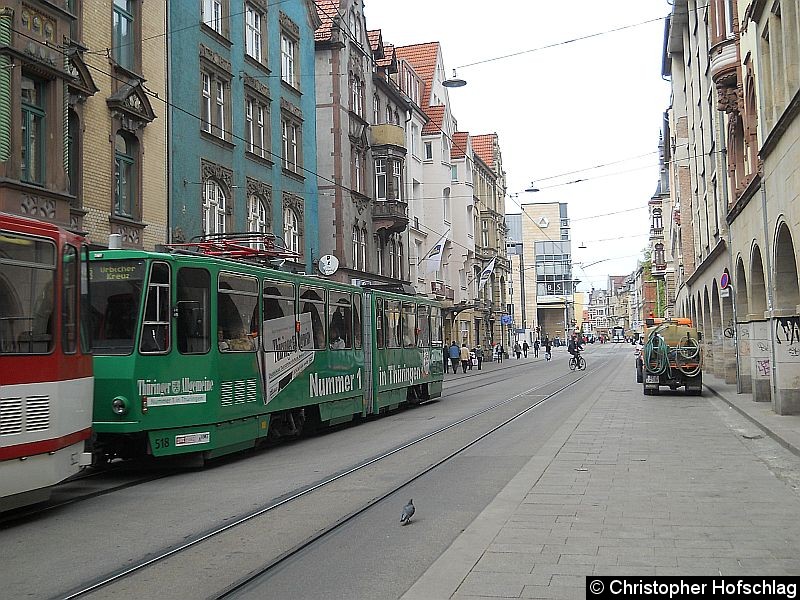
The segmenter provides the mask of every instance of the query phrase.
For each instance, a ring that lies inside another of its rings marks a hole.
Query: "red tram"
[[[85,299],[88,287],[87,247],[83,238],[51,224],[0,213],[0,512],[47,499],[51,487],[76,473],[91,462],[91,454],[84,451],[86,442],[91,436],[93,381]]]

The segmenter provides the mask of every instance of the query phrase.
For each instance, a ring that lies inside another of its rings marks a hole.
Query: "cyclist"
[[[568,343],[568,352],[576,359],[576,363],[579,359],[580,351],[584,349],[581,341],[577,334],[573,334],[570,339]]]

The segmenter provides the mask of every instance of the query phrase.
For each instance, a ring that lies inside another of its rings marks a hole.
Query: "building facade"
[[[11,2],[0,11],[0,34],[6,45],[0,52],[0,88],[10,91],[8,108],[0,111],[0,210],[46,220],[86,233],[94,245],[106,245],[109,233],[119,233],[126,247],[150,248],[166,239],[166,108],[158,99],[166,97],[165,7],[159,5],[142,12],[141,1],[127,0],[104,5],[105,11],[85,0],[70,0],[63,10],[48,2]]]
[[[298,255],[286,264],[291,270],[311,272],[314,258],[319,256],[317,204],[314,46],[314,32],[321,23],[312,0],[294,0],[275,5],[263,0],[248,0],[241,6],[230,0],[204,0],[195,3],[169,2],[168,47],[170,94],[169,158],[170,186],[170,240],[183,243],[202,236],[220,236],[242,232],[276,235],[279,243]]]
[[[334,254],[340,261],[340,272],[334,276],[344,282],[401,285],[410,281],[409,263],[408,206],[405,183],[407,154],[406,116],[412,108],[411,103],[397,84],[398,60],[393,46],[384,43],[380,30],[368,30],[361,1],[354,0],[316,0],[323,21],[316,33],[317,108],[316,117],[320,135],[317,148],[320,198],[320,246],[322,254]],[[413,81],[419,87],[419,80],[412,71]]]

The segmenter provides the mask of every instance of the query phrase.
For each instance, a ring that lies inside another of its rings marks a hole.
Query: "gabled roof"
[[[430,103],[431,90],[439,53],[439,42],[425,43],[399,47],[395,48],[398,59],[406,60],[413,67],[424,83],[424,88],[422,96],[422,107],[425,111]]]
[[[314,0],[321,23],[319,27],[316,29],[314,37],[315,41],[329,41],[331,37],[333,19],[339,17],[338,9],[339,7],[339,0]]]
[[[424,106],[423,110],[430,120],[425,125],[422,131],[422,135],[441,134],[444,121],[445,107],[444,105]]]
[[[382,47],[383,58],[376,60],[376,65],[379,67],[387,67],[391,66],[397,62],[395,48],[392,44],[387,44]]]
[[[453,136],[453,140],[450,154],[453,159],[465,158],[470,137],[468,132],[455,132]]]
[[[497,140],[497,134],[495,133],[472,136],[472,145],[475,153],[489,168],[494,169],[495,167],[495,157],[494,150]]]

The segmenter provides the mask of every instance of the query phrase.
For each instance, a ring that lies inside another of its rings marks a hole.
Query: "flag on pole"
[[[495,266],[496,258],[495,256],[489,264],[481,273],[479,283],[479,289],[482,289],[490,278],[493,272]]]
[[[426,263],[426,267],[425,271],[428,273],[436,272],[440,269],[444,248],[447,240],[448,230],[436,244],[430,250],[423,259]]]

